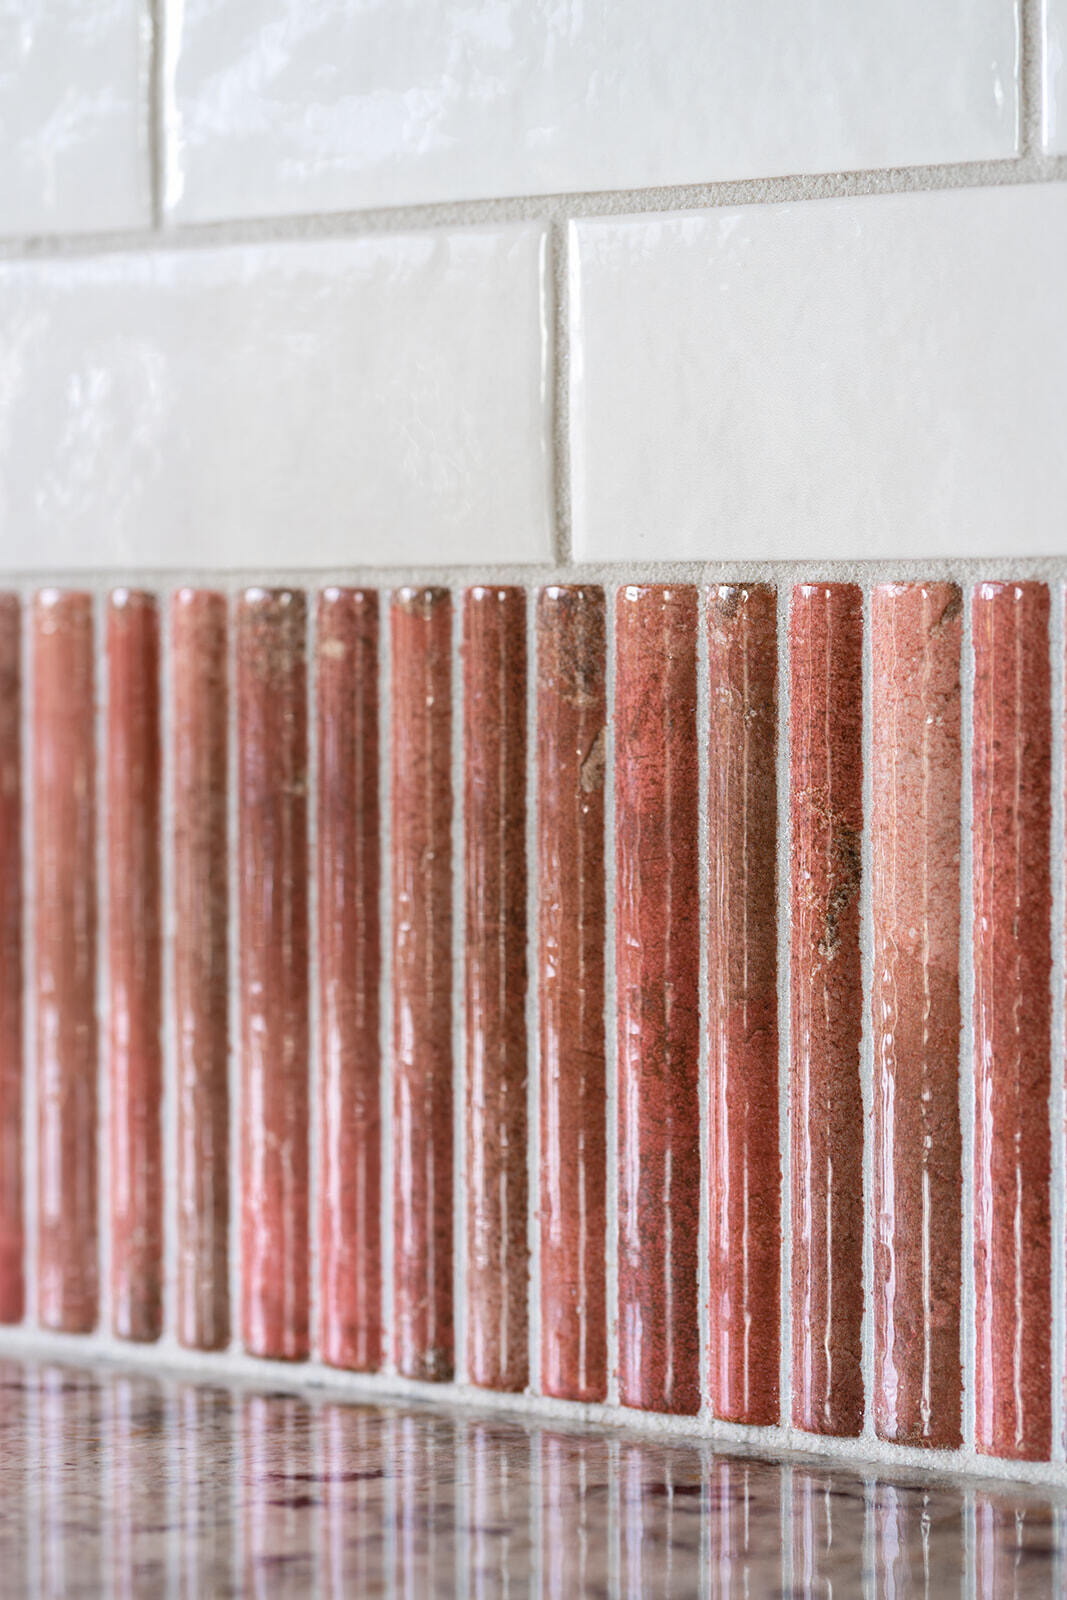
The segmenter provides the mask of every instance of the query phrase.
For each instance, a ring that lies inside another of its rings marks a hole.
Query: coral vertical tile
[[[22,905],[22,833],[21,820],[22,764],[20,724],[22,697],[20,656],[21,610],[17,596],[0,594],[0,1323],[20,1322],[24,1311],[25,1292],[23,1266],[24,1228],[22,1193],[23,1174]]]
[[[618,1008],[619,1267],[619,1379],[622,1404],[655,1411],[694,1413],[700,1402],[697,1290],[700,1173],[698,1079],[699,1034],[698,771],[695,713],[697,593],[691,585],[622,587],[616,604],[615,803],[616,835],[616,960]]]
[[[540,1002],[540,1194],[541,1384],[544,1394],[586,1402],[605,1399],[607,1383],[605,1252],[606,1233],[605,910],[606,615],[603,589],[591,586],[550,586],[538,599],[538,858]]]
[[[451,745],[451,595],[440,588],[403,588],[393,596],[391,640],[393,720],[392,787],[394,1270],[395,1361],[404,1376],[447,1381],[453,1373],[454,1354],[452,1213],[453,1207]]]
[[[861,1354],[863,1219],[862,1159],[864,1124],[859,1072],[862,1008],[859,920],[862,812],[862,603],[859,588],[845,584],[812,584],[794,589],[790,626],[792,887],[791,892],[791,1079],[793,1423],[816,1433],[854,1435],[862,1428],[864,1402]]]
[[[298,591],[249,589],[240,597],[236,619],[238,744],[237,751],[242,1038],[242,1314],[244,1344],[254,1355],[300,1360],[308,1355],[309,1254],[308,1203],[308,924],[306,600]]]
[[[120,588],[110,595],[107,619],[108,691],[107,734],[107,847],[108,879],[111,1297],[112,1327],[119,1337],[140,1341],[155,1340],[162,1330],[162,1189],[160,1112],[162,1087],[161,993],[159,628],[156,601],[151,595]]]
[[[463,622],[465,905],[467,1078],[466,1093],[467,1209],[468,1229],[466,1275],[467,1367],[472,1383],[509,1393],[525,1389],[528,1373],[527,1125],[526,928],[526,684],[525,591],[516,587],[477,586],[464,593]]]
[[[38,1113],[38,1316],[44,1327],[65,1332],[88,1332],[96,1325],[98,1306],[97,1225],[97,1098],[98,1042],[95,996],[97,924],[96,865],[94,630],[90,595],[46,589],[36,596],[33,619],[34,743],[33,765],[37,1093]]]
[[[1047,1458],[1051,1441],[1050,1020],[1050,827],[1051,735],[1048,589],[1040,583],[979,584],[973,602],[974,689],[973,796],[975,1110],[975,1151],[976,1443],[982,1453],[1025,1459]]]
[[[872,1019],[875,1059],[874,1114],[874,1418],[880,1437],[902,1443],[950,1448],[960,1443],[961,1149],[959,1106],[960,669],[962,601],[954,583],[879,586],[872,597],[872,900],[874,935]]]
[[[709,703],[708,804],[711,921],[708,958],[710,1233],[710,1397],[715,1415],[737,1422],[771,1424],[779,1420],[781,1185],[778,1114],[777,931],[776,849],[777,833],[777,647],[776,592],[771,586],[727,586],[711,590],[708,622]]]
[[[228,627],[226,598],[218,593],[185,588],[176,592],[171,605],[174,938],[173,987],[177,1072],[178,1151],[176,1176],[178,1207],[177,1335],[189,1348],[220,1349],[230,1339],[229,1258],[229,992],[227,794]]]
[[[320,1347],[325,1361],[339,1367],[373,1371],[381,1357],[380,1115],[380,997],[378,657],[379,603],[374,590],[331,588],[319,595],[317,659],[319,992],[321,1057],[318,1112],[320,1161]]]

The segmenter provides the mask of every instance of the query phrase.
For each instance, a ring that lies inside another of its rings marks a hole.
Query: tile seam
[[[318,833],[319,737],[317,706],[318,678],[318,588],[307,588],[305,622],[307,751],[307,956],[306,967],[308,1031],[307,1087],[308,1211],[308,1348],[314,1358],[322,1359],[322,1327],[320,1200],[321,1195],[319,1103],[322,1073],[322,1047],[320,992]]]
[[[379,863],[380,1015],[379,1019],[380,1077],[379,1085],[381,1170],[379,1208],[381,1266],[380,1337],[381,1370],[395,1374],[394,1215],[392,1175],[393,1155],[392,1125],[393,1107],[393,987],[392,825],[391,804],[392,778],[392,701],[391,694],[392,594],[385,586],[378,593],[378,729]]]
[[[778,693],[776,768],[777,793],[777,966],[779,1057],[778,1085],[779,1101],[780,1193],[780,1332],[779,1415],[781,1425],[788,1428],[792,1421],[792,1193],[790,1103],[791,1033],[790,909],[791,897],[790,720],[791,696],[789,634],[792,583],[784,577],[777,589],[776,621],[777,629]]]
[[[467,1188],[468,1156],[467,1150],[466,907],[467,863],[466,859],[464,637],[466,614],[466,589],[456,584],[451,593],[450,686],[451,701],[451,871],[452,937],[451,955],[452,1027],[453,1206],[452,1227],[453,1251],[453,1329],[455,1382],[462,1384],[468,1382],[468,1331],[467,1278],[469,1209]]]
[[[710,1378],[710,1187],[709,1092],[710,1047],[709,944],[711,917],[709,814],[710,707],[708,625],[708,587],[700,586],[697,591],[696,684],[697,809],[697,897],[700,946],[697,1003],[698,1027],[699,1181],[698,1240],[698,1317],[699,1339],[698,1374],[701,1416],[712,1417],[712,1401]]]
[[[110,689],[108,646],[109,597],[116,585],[112,583],[93,597],[92,616],[93,635],[95,807],[94,867],[96,874],[96,959],[95,992],[97,1015],[97,1261],[98,1272],[97,1327],[111,1331],[115,1322],[112,1290],[111,1187],[111,1108],[110,901],[108,832],[107,828],[108,806],[107,736]]]
[[[616,683],[616,585],[605,584],[605,705],[606,727],[604,782],[604,959],[606,1163],[605,1206],[606,1228],[605,1251],[605,1286],[607,1405],[617,1407],[619,1402],[618,1272],[619,1184],[618,1151],[618,1071],[619,1063],[617,1019],[616,937],[615,771],[616,749],[615,726]]]
[[[1051,877],[1051,1077],[1050,1100],[1051,1140],[1050,1206],[1053,1220],[1051,1244],[1052,1337],[1051,1341],[1052,1373],[1052,1461],[1065,1460],[1064,1378],[1067,1371],[1067,1264],[1063,1220],[1067,1215],[1067,1172],[1065,1168],[1065,1026],[1064,974],[1067,969],[1067,888],[1064,853],[1067,824],[1064,789],[1067,644],[1065,640],[1064,588],[1055,584],[1050,595],[1049,644],[1051,653],[1051,822],[1050,855]]]
[[[230,1184],[229,1188],[228,1249],[230,1312],[230,1352],[243,1353],[244,1327],[242,1281],[242,1201],[244,1177],[241,1158],[242,1104],[241,1076],[242,1060],[241,1025],[242,1020],[239,840],[237,642],[237,606],[240,584],[226,585],[227,763],[227,850],[228,892],[227,923],[229,979],[228,1012],[228,1072]]]
[[[1018,50],[1016,77],[1018,88],[1018,139],[1020,159],[1041,159],[1044,119],[1044,87],[1043,9],[1042,0],[1019,0],[1017,16]]]
[[[323,239],[503,225],[526,222],[561,223],[663,212],[717,209],[724,206],[801,203],[814,200],[1053,182],[1067,178],[1067,157],[1031,150],[1019,155],[960,161],[849,169],[815,173],[718,179],[695,183],[445,201],[223,219],[193,223],[174,223],[163,214],[160,227],[18,235],[0,240],[0,260],[56,260],[106,254]],[[160,100],[168,99],[165,82]]]
[[[529,1266],[527,1280],[528,1390],[538,1396],[542,1389],[541,1255],[540,1238],[541,1166],[541,1090],[539,893],[538,728],[538,685],[539,657],[536,621],[538,588],[532,584],[525,589],[526,673],[526,820],[524,845],[527,865],[526,927],[527,1149],[527,1241]]]
[[[166,91],[165,80],[167,24],[167,0],[144,0],[142,26],[146,35],[146,60],[144,74],[142,115],[144,119],[144,153],[147,171],[150,216],[152,229],[157,232],[162,225],[166,188]]]
[[[873,724],[872,719],[873,675],[872,594],[870,586],[864,585],[862,593],[862,713],[861,736],[862,800],[860,908],[860,947],[862,998],[859,1073],[863,1118],[863,1223],[861,1361],[864,1396],[863,1437],[875,1438],[874,1408],[875,1333],[874,1318],[874,1178],[873,1111],[875,1071],[875,1050],[872,1017],[875,930],[872,885]]]
[[[36,1325],[38,1308],[38,1153],[37,1044],[36,882],[35,765],[36,744],[33,710],[37,690],[33,669],[33,590],[27,587],[19,589],[21,633],[22,701],[20,713],[22,776],[22,813],[21,820],[23,851],[22,872],[23,1010],[23,1124],[22,1137],[24,1228],[24,1313],[22,1327],[30,1333]]]
[[[563,566],[571,560],[573,544],[571,493],[570,430],[570,241],[568,220],[554,218],[549,221],[547,233],[548,264],[543,286],[544,312],[547,322],[545,346],[546,374],[550,415],[549,440],[550,502],[554,511],[554,557]]]
[[[974,1076],[974,1002],[973,763],[974,665],[972,620],[974,582],[962,584],[963,606],[960,675],[961,699],[961,805],[960,882],[961,900],[959,973],[961,1021],[959,1063],[959,1095],[961,1146],[961,1313],[960,1320],[962,1389],[961,1400],[961,1431],[963,1448],[974,1450],[976,1421],[975,1372],[976,1311],[974,1265],[974,1137],[975,1115]]]
[[[162,591],[156,596],[159,637],[159,735],[160,743],[159,848],[161,958],[159,979],[160,983],[161,1055],[162,1074],[160,1116],[163,1170],[161,1176],[163,1210],[162,1327],[176,1334],[179,1321],[178,1274],[178,1177],[179,1147],[177,1125],[177,1037],[174,992],[176,921],[173,872],[174,800],[173,634],[170,591]]]

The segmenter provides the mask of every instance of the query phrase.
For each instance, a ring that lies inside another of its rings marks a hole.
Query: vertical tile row
[[[381,1357],[381,1245],[379,1219],[381,1182],[380,1019],[378,647],[379,601],[375,591],[329,588],[319,595],[317,637],[317,841],[320,1070],[319,1093],[319,1156],[320,1346],[324,1360],[339,1367],[373,1371]]]
[[[160,1113],[162,1088],[161,986],[159,629],[154,597],[120,588],[110,596],[107,613],[108,698],[106,739],[108,900],[110,1221],[112,1326],[119,1338],[152,1341],[162,1332],[162,1247],[163,1187]]]
[[[176,1067],[177,1164],[177,1334],[188,1348],[219,1349],[229,1343],[231,1324],[228,1263],[230,1188],[228,865],[227,827],[228,773],[228,630],[226,598],[220,594],[185,588],[176,593],[171,603],[172,705],[172,850],[174,941],[172,977]]]
[[[606,613],[603,589],[591,586],[548,586],[539,593],[537,614],[538,844],[540,1088],[540,1241],[541,1387],[545,1395],[583,1401],[603,1401],[607,1391],[606,1233],[605,790],[607,748]]]
[[[848,584],[813,584],[794,589],[790,626],[790,807],[792,838],[791,927],[791,1031],[793,1423],[815,1433],[854,1435],[861,1431],[865,1403],[860,1349],[863,1296],[863,1111],[860,1080],[862,1001],[859,910],[862,869],[862,693],[863,620],[861,590]]]
[[[23,1105],[22,816],[22,759],[21,736],[22,690],[21,653],[21,611],[17,595],[0,594],[0,1323],[20,1322],[25,1309],[23,1186]]]
[[[393,1067],[394,1358],[399,1371],[407,1377],[440,1380],[451,1378],[454,1362],[453,1269],[453,1177],[451,656],[452,600],[447,589],[407,588],[396,591],[391,605],[392,752]]]
[[[699,1034],[698,760],[696,731],[697,590],[690,586],[629,585],[617,594],[615,703],[616,943],[619,1179],[618,1264],[619,1381],[622,1404],[658,1411],[692,1414],[700,1408],[700,1388],[697,1292],[700,1195]]]
[[[244,1346],[253,1354],[291,1360],[305,1359],[309,1349],[308,1107],[309,1069],[306,601],[299,591],[250,589],[241,596],[236,613],[237,778],[241,1020],[242,1328]]]
[[[517,587],[475,587],[465,591],[463,617],[467,1215],[468,1221],[466,1273],[467,1369],[472,1382],[488,1388],[517,1393],[526,1386],[528,1371],[527,1125],[526,910],[526,683],[525,592]]]

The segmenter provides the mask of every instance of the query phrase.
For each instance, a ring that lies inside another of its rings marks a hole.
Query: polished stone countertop
[[[0,1591],[2,1595],[154,1597],[176,1600],[213,1596],[625,1596],[706,1596],[1039,1597],[1067,1594],[1067,1499],[1033,1487],[979,1485],[850,1471],[820,1463],[772,1463],[689,1444],[563,1428],[543,1421],[344,1401],[324,1396],[230,1388],[133,1373],[6,1361],[0,1364]]]

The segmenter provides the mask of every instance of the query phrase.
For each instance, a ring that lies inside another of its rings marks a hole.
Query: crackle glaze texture
[[[381,1248],[379,1215],[381,1198],[379,815],[378,664],[379,608],[376,591],[330,587],[319,596],[317,624],[318,854],[318,923],[320,1070],[319,1091],[319,1196],[320,1345],[325,1361],[340,1367],[374,1370],[381,1357]]]
[[[35,1021],[38,1136],[37,1229],[38,1318],[44,1327],[64,1332],[89,1332],[95,1327],[98,1313],[97,1216],[97,1093],[98,1035],[95,992],[97,927],[94,622],[90,595],[49,589],[37,594],[33,612],[33,735]]]
[[[874,1101],[874,1418],[879,1436],[899,1442],[951,1448],[960,1444],[961,1144],[959,1109],[959,931],[961,763],[960,694],[962,597],[955,583],[880,585],[872,596],[872,862]]]
[[[798,585],[793,592],[790,627],[790,810],[792,841],[791,932],[791,1133],[793,1425],[819,1434],[859,1434],[865,1409],[861,1358],[864,1122],[859,1073],[862,1007],[859,925],[862,811],[862,600],[859,588],[846,584]]]
[[[401,1373],[417,1379],[448,1380],[454,1363],[453,1295],[452,891],[451,668],[452,601],[447,589],[404,588],[394,594],[391,607],[392,783],[393,1049],[394,1358]]]
[[[237,773],[241,968],[242,1218],[242,1324],[244,1345],[254,1354],[289,1360],[305,1359],[309,1350],[308,1115],[309,1041],[308,932],[306,600],[300,591],[249,589],[239,598],[236,614]]]
[[[163,1075],[161,1025],[160,781],[159,622],[154,596],[121,588],[110,595],[107,613],[108,698],[107,707],[107,905],[109,1001],[109,1090],[111,1277],[111,1323],[118,1337],[149,1342],[162,1332],[163,1185],[160,1113]]]
[[[463,614],[465,911],[467,1243],[466,1277],[467,1367],[471,1381],[489,1389],[518,1392],[525,1388],[528,1375],[526,904],[526,596],[522,588],[479,586],[465,591]]]
[[[605,596],[598,586],[544,587],[537,602],[538,845],[540,1084],[540,1201],[541,1391],[572,1400],[604,1400],[608,1380],[605,1264],[606,1184],[605,882],[604,799],[607,752]]]
[[[629,585],[619,590],[616,604],[615,775],[619,1214],[618,1310],[619,1388],[622,1404],[655,1411],[693,1413],[700,1403],[697,1291],[700,1166],[698,1071],[699,1044],[698,779],[696,724],[696,668],[697,590],[691,586]]]
[[[973,833],[975,1102],[974,1167],[975,1194],[976,1437],[979,1450],[995,1455],[1044,1460],[1051,1448],[1051,1256],[1050,1177],[1051,739],[1048,588],[1038,582],[981,583],[974,592],[972,629],[974,654]]]
[[[711,1404],[715,1415],[736,1422],[772,1424],[779,1418],[780,1193],[776,847],[777,831],[777,594],[769,585],[713,587],[708,602],[709,737],[708,840],[711,921],[708,944],[710,1293],[709,1342]]]
[[[189,1348],[218,1349],[228,1344],[231,1327],[228,1264],[230,1186],[228,1057],[229,1020],[227,795],[228,622],[224,595],[184,587],[173,596],[171,608],[173,879],[174,918],[173,977],[177,1134],[177,1330],[180,1341]]]
[[[25,1310],[23,1186],[23,1072],[22,825],[22,738],[21,608],[17,595],[0,594],[0,1323],[18,1323]]]

